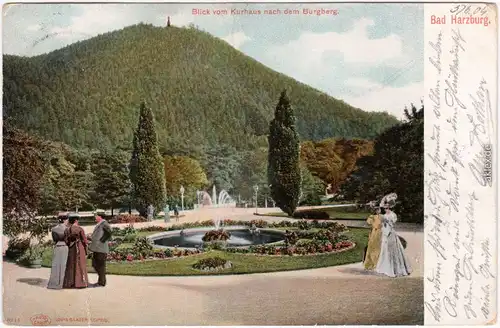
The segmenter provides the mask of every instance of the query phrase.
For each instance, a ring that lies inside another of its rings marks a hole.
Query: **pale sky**
[[[173,26],[186,26],[191,23],[215,36],[225,40],[239,50],[274,70],[285,74],[363,110],[372,111],[387,111],[401,119],[404,107],[412,102],[419,105],[424,94],[423,75],[423,4],[385,4],[381,3],[339,4],[180,4],[157,3],[153,4],[26,4],[3,6],[3,53],[30,56],[49,52],[75,42],[141,22],[164,26],[169,15]],[[253,10],[279,9],[283,12],[287,9],[338,9],[338,15],[301,15],[196,16],[192,14],[192,8],[209,9],[229,9],[233,8]]]

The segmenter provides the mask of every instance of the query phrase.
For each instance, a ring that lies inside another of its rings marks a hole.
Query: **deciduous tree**
[[[93,201],[98,207],[111,208],[113,216],[113,211],[116,206],[124,204],[127,197],[131,191],[131,184],[129,176],[128,158],[128,154],[123,152],[115,151],[113,152],[103,153],[95,157],[92,169],[95,176],[95,191],[93,195]]]
[[[196,191],[201,189],[207,185],[208,183],[207,177],[200,163],[195,159],[185,156],[165,156],[164,161],[167,196],[169,194],[169,203],[176,203],[180,202],[180,187],[183,186],[185,190],[185,204],[192,204],[196,199]]]
[[[423,166],[424,162],[423,149],[424,106],[419,109],[412,105],[412,110],[411,114],[406,110],[407,121],[386,130],[375,141],[373,156],[360,158],[357,163],[358,168],[341,188],[340,195],[347,199],[367,202],[373,200],[379,200],[386,194],[394,192],[398,195],[398,202],[396,210],[401,221],[423,223]]]
[[[35,219],[36,213],[39,208],[41,196],[41,187],[46,169],[42,154],[45,148],[44,142],[4,123],[3,132],[3,233],[9,236],[15,236],[21,232],[28,231],[33,224]]]

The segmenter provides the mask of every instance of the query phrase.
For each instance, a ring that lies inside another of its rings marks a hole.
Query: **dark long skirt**
[[[86,254],[84,246],[81,242],[77,242],[69,247],[68,256],[64,280],[63,288],[84,288],[88,287],[88,277],[86,263]]]
[[[52,289],[62,289],[63,287],[64,280],[67,263],[68,253],[68,246],[64,245],[55,245],[53,253],[51,273],[47,287],[47,288]]]

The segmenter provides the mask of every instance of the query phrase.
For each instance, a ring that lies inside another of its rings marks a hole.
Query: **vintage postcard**
[[[497,317],[497,53],[497,6],[478,3],[205,3],[26,3],[5,3],[2,10],[3,208],[2,323],[13,326],[141,326],[424,325],[494,325]]]

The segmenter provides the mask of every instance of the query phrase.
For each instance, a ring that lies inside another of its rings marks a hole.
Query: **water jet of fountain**
[[[217,200],[218,205],[224,205],[233,203],[233,201],[232,197],[228,194],[226,190],[222,190],[219,194],[218,201]]]
[[[212,219],[212,220],[214,224],[215,230],[219,230],[221,225],[221,221],[220,218],[216,218]]]
[[[216,191],[216,187],[214,183],[212,193],[212,199],[211,197],[212,203],[212,205],[217,205],[217,201],[216,194],[217,196]]]

